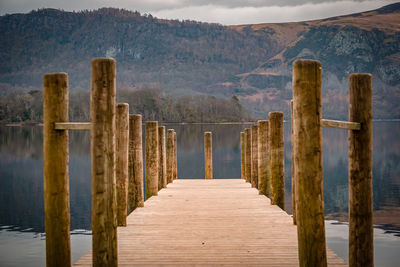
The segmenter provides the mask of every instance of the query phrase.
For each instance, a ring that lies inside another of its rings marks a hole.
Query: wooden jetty
[[[158,196],[154,196],[145,202],[145,208],[138,208],[128,216],[126,227],[118,227],[118,266],[187,265],[196,265],[295,266],[299,266],[297,240],[297,230],[290,216],[276,205],[271,205],[270,200],[242,179],[189,179],[178,179],[158,192]],[[334,252],[328,249],[328,266],[347,266],[343,259],[339,258]],[[89,252],[74,264],[74,266],[92,266],[92,253]]]
[[[71,266],[70,247],[70,224],[68,154],[68,130],[91,130],[92,202],[92,250],[74,265],[113,266],[126,265],[237,265],[298,266],[342,266],[347,264],[326,247],[324,216],[322,154],[322,126],[349,130],[349,266],[373,266],[372,185],[372,76],[368,74],[352,74],[349,79],[349,122],[321,119],[321,63],[311,60],[296,60],[293,64],[292,140],[292,193],[294,217],[290,217],[285,211],[283,112],[271,112],[268,121],[260,121],[243,132],[241,140],[241,179],[213,180],[212,147],[212,132],[206,132],[204,137],[205,169],[205,180],[178,180],[177,137],[175,130],[158,127],[158,121],[145,122],[145,186],[143,180],[142,116],[138,114],[129,116],[129,104],[116,103],[116,63],[114,59],[102,58],[92,60],[90,123],[72,123],[68,121],[68,77],[66,73],[45,74],[44,79],[44,188],[46,244],[46,266]],[[147,200],[144,204],[144,192]]]

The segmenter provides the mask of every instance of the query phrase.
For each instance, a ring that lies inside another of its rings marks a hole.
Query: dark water
[[[21,266],[28,262],[30,266],[42,266],[44,262],[44,217],[43,212],[42,127],[8,127],[0,126],[0,266]],[[400,240],[398,236],[400,227],[400,122],[374,122],[373,187],[376,230],[375,249],[376,258],[383,258],[375,266],[391,266],[400,261]],[[213,131],[213,156],[214,178],[240,178],[240,132],[250,125],[234,124],[228,125],[224,124],[176,125],[165,125],[177,131],[178,147],[178,178],[204,178],[203,132]],[[90,230],[91,201],[90,196],[91,185],[90,166],[90,137],[89,132],[70,131],[70,187],[71,219],[73,260],[77,259],[90,248],[90,232],[81,230]],[[324,202],[326,218],[345,222],[347,218],[348,188],[348,164],[347,131],[332,129],[323,129]],[[327,221],[327,244],[342,257],[346,258],[347,224],[338,224],[333,221]],[[291,154],[290,123],[285,123],[285,171],[286,211],[291,214],[290,192],[291,188]],[[19,251],[17,256],[11,251]]]

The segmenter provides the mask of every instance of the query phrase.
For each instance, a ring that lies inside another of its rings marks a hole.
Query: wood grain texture
[[[173,129],[168,129],[167,134],[167,147],[166,152],[167,176],[167,183],[173,183],[174,171],[174,131]]]
[[[160,190],[166,187],[167,183],[166,164],[166,159],[165,130],[165,126],[159,126],[158,128],[159,142],[159,171],[158,190]]]
[[[174,143],[174,151],[173,149],[174,155],[174,161],[173,176],[173,180],[178,179],[178,169],[177,162],[178,164],[177,155],[177,145],[178,147],[177,139],[177,135],[175,129],[174,131],[174,135],[173,133],[174,140],[173,145]]]
[[[117,208],[115,168],[115,116],[116,104],[115,100],[116,96],[116,63],[114,59],[106,58],[101,58],[92,60],[90,111],[91,128],[90,132],[91,140],[91,158],[92,180],[92,228],[93,262],[93,266],[117,266]]]
[[[90,122],[55,122],[54,125],[54,129],[59,130],[90,130]]]
[[[145,184],[145,200],[147,201],[150,197],[158,195],[158,181],[159,177],[158,170],[159,157],[158,152],[158,121],[147,121],[145,124]]]
[[[70,266],[71,262],[70,239],[70,215],[69,192],[69,172],[68,167],[69,157],[68,130],[54,130],[54,122],[68,122],[68,75],[65,73],[55,73],[53,74],[46,74],[43,79],[43,84],[44,88],[43,95],[43,154],[44,190],[45,225],[46,239],[46,264],[48,267],[53,266]]]
[[[360,130],[361,126],[360,127],[360,123],[356,122],[352,122],[342,121],[333,120],[321,119],[321,127],[325,127],[342,129],[355,130]]]
[[[322,179],[322,129],[320,125],[321,117],[321,74],[322,70],[321,65],[318,61],[308,60],[296,60],[293,65],[293,85],[294,113],[294,137],[293,135],[295,154],[295,175],[297,183],[295,187],[297,215],[296,220],[298,229],[300,265],[305,267],[312,266],[326,266],[327,262],[326,257],[326,250],[324,218],[323,186]]]
[[[129,161],[128,165],[129,169],[128,190],[128,214],[130,213],[138,207],[144,207],[144,198],[143,175],[143,156],[142,133],[142,116],[139,114],[133,114],[129,116]]]
[[[205,167],[205,179],[213,179],[213,171],[212,152],[212,133],[210,132],[205,132],[204,135],[204,147]]]
[[[269,122],[266,120],[259,120],[258,123],[258,185],[259,193],[269,197],[270,191],[270,160],[269,141],[268,143],[269,137]]]
[[[277,205],[283,209],[284,209],[285,205],[284,166],[284,135],[283,112],[270,112],[269,115],[269,130],[270,152],[271,186],[271,203]]]
[[[270,200],[261,194],[248,183],[241,179],[212,179],[208,180],[202,179],[195,180],[182,179],[175,181],[146,202],[145,208],[137,209],[128,217],[128,226],[118,228],[119,266],[239,266],[298,266],[297,232],[290,216],[278,207],[270,204]],[[343,260],[335,255],[332,251],[328,249],[328,260],[330,266],[347,266]],[[74,266],[90,266],[92,254],[88,253],[75,263]]]
[[[359,122],[362,128],[358,131],[350,131],[349,136],[349,264],[352,266],[374,266],[373,247],[373,202],[372,179],[372,76],[369,74],[351,74],[349,84],[350,99],[349,104],[349,120]]]
[[[241,179],[245,179],[245,134],[244,132],[240,132],[240,143],[241,161]]]
[[[296,186],[295,169],[295,165],[294,160],[292,160],[291,169],[291,176],[292,174],[291,181],[291,186],[292,200],[292,204],[293,222],[296,226],[296,197],[295,190]],[[293,143],[294,138],[294,134],[293,129],[294,125],[293,106],[293,100],[291,100],[291,130],[292,150],[292,159],[295,159],[294,152],[295,152],[294,147],[294,141]]]
[[[126,103],[118,103],[116,109],[116,179],[117,201],[117,220],[118,226],[126,226],[127,208],[128,177],[129,167],[128,169],[129,141],[129,105]]]
[[[246,160],[245,164],[246,166],[245,170],[246,172],[245,179],[246,177],[246,182],[251,183],[252,165],[252,159],[251,140],[251,131],[248,127],[246,130],[245,128],[245,138],[246,136],[245,145],[246,155],[245,160]]]
[[[258,127],[257,125],[253,125],[252,127],[251,125],[251,148],[252,152],[251,155],[252,159],[251,168],[251,186],[257,188],[258,186]]]

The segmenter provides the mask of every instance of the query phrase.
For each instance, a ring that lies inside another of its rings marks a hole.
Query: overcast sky
[[[159,18],[176,19],[188,19],[209,22],[215,22],[227,25],[236,24],[245,24],[298,21],[323,18],[334,16],[347,14],[375,9],[385,5],[400,1],[380,0],[348,0],[344,1],[326,0],[0,0],[0,16],[9,13],[25,13],[35,9],[47,7],[64,9],[68,11],[88,9],[90,10],[102,7],[111,7],[124,8],[130,10],[136,10],[142,13],[149,13]]]

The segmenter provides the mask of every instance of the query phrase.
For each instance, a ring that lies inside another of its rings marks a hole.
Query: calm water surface
[[[43,208],[42,127],[8,127],[0,126],[0,266],[45,266],[44,212]],[[400,122],[374,122],[374,154],[373,173],[375,226],[375,266],[397,266],[400,258]],[[177,131],[178,141],[178,178],[204,178],[203,132],[213,131],[213,156],[214,178],[240,178],[240,141],[239,132],[250,125],[218,125],[212,124],[190,125],[178,125],[168,124],[166,129],[173,128]],[[348,236],[347,215],[348,191],[348,164],[347,131],[332,129],[323,129],[324,201],[325,205],[327,244],[340,256],[347,259]],[[72,260],[75,261],[89,250],[91,246],[90,226],[91,204],[90,192],[91,188],[90,163],[90,139],[89,132],[70,132],[70,183]],[[286,211],[291,214],[291,154],[290,123],[285,123],[285,171]]]

